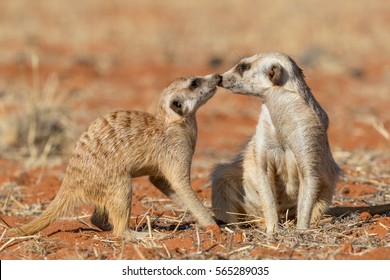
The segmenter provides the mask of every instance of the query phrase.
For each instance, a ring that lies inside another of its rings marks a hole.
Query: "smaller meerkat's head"
[[[205,76],[195,76],[175,79],[163,92],[160,103],[160,108],[167,113],[168,118],[172,120],[185,118],[196,113],[197,109],[204,104],[215,94],[218,84],[221,80],[221,75],[216,74]]]
[[[235,93],[263,97],[267,89],[277,86],[282,87],[290,91],[298,91],[296,83],[296,80],[303,81],[303,75],[302,71],[290,57],[280,52],[268,52],[264,53],[259,53],[250,57],[244,58],[232,68],[223,74],[221,83],[219,85]]]

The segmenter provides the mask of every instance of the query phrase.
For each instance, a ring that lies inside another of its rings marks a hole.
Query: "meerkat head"
[[[173,81],[163,92],[160,104],[160,108],[165,111],[170,119],[180,119],[194,114],[200,106],[204,104],[215,94],[218,84],[221,80],[221,76],[217,74],[212,74],[214,75],[179,78]]]
[[[244,58],[237,64],[233,68],[222,74],[222,80],[219,85],[235,93],[257,96],[263,97],[267,89],[277,86],[285,88],[290,91],[296,91],[296,79],[303,80],[303,73],[292,59],[288,56],[279,52],[268,52],[266,53],[259,53],[250,57]]]

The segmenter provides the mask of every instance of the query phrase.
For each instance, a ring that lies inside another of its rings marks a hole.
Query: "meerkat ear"
[[[268,77],[273,84],[273,85],[280,86],[283,84],[283,70],[282,66],[278,63],[273,63],[269,68],[267,72]]]
[[[183,111],[183,105],[181,101],[182,100],[177,99],[173,99],[175,100],[172,100],[170,104],[170,108],[179,115],[182,116],[184,112]]]

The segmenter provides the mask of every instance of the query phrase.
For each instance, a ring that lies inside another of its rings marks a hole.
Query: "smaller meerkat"
[[[311,222],[317,221],[328,208],[331,203],[336,183],[339,177],[340,169],[333,158],[328,141],[327,130],[329,121],[326,113],[317,102],[306,83],[302,71],[290,57],[280,52],[266,52],[242,59],[238,64],[222,75],[221,86],[235,93],[259,97],[262,101],[262,108],[255,134],[242,151],[232,162],[217,166],[212,176],[212,203],[216,218],[227,223],[235,223],[244,215],[265,217],[266,233],[271,234],[278,228],[279,217],[285,217],[286,212],[297,216],[297,229],[307,229]]]
[[[217,74],[201,77],[177,78],[163,92],[155,115],[143,112],[131,111],[119,111],[108,114],[95,120],[81,136],[72,154],[59,192],[40,217],[25,225],[10,230],[10,235],[31,235],[45,228],[58,218],[81,203],[89,203],[95,206],[91,221],[95,225],[104,230],[113,230],[114,235],[126,238],[142,237],[143,233],[138,233],[129,229],[132,193],[132,178],[148,175],[151,182],[166,195],[189,210],[202,226],[215,225],[215,221],[208,210],[197,197],[191,186],[190,177],[191,164],[197,138],[196,110],[207,102],[214,94],[221,77]]]

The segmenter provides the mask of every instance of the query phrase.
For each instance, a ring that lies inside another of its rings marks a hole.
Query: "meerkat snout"
[[[219,86],[222,82],[222,76],[219,74],[215,74],[217,81],[217,85]]]
[[[208,78],[209,78],[211,88],[212,87],[214,87],[219,86],[222,81],[222,76],[219,74],[212,74],[208,76],[205,77]]]
[[[222,78],[223,77],[219,74],[212,74],[210,75],[212,78],[212,80],[216,81],[217,84]]]

